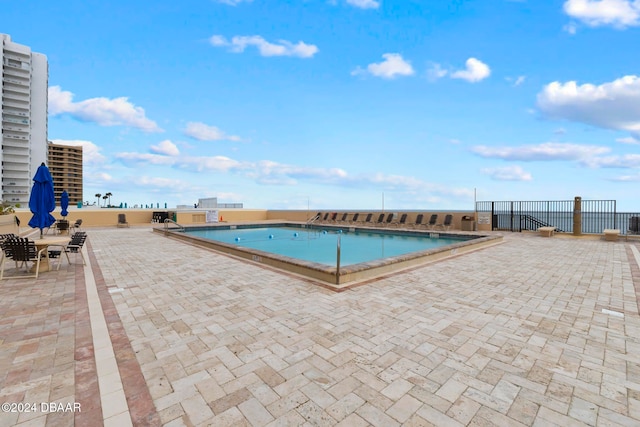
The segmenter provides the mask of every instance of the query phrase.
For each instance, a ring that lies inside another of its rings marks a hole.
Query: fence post
[[[573,225],[573,235],[578,236],[582,234],[582,224],[581,201],[581,197],[577,196],[574,199]]]

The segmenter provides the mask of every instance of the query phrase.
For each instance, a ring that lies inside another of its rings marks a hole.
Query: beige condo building
[[[81,146],[75,146],[56,144],[49,142],[48,147],[48,166],[52,176],[54,184],[54,191],[57,205],[59,203],[62,192],[66,190],[69,195],[69,202],[71,206],[83,201],[83,152]]]

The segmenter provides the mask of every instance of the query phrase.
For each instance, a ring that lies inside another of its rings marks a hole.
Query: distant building
[[[216,196],[212,198],[199,198],[197,206],[198,208],[217,209],[223,208],[224,209],[232,208],[243,209],[243,203],[218,203]]]
[[[9,35],[0,34],[2,49],[0,53],[2,66],[1,108],[2,118],[0,141],[1,146],[0,157],[1,165],[0,174],[1,186],[0,199],[13,204],[28,204],[32,183],[32,179],[39,165],[47,160],[47,102],[48,80],[48,63],[45,55],[33,52],[29,47],[12,42]]]
[[[54,182],[54,190],[56,201],[58,204],[62,193],[65,189],[69,195],[70,204],[76,204],[83,201],[83,152],[81,146],[73,146],[49,143],[48,146],[48,166]]]

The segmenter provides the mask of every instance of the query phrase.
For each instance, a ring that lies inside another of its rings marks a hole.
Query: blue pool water
[[[263,228],[251,228],[188,230],[187,234],[202,238],[213,240],[233,245],[259,250],[293,258],[334,266],[337,262],[337,242],[340,237],[341,252],[340,263],[343,266],[361,263],[449,245],[467,239],[461,238],[432,238],[412,235],[377,233],[363,230],[352,232],[345,230],[328,230],[286,227],[267,227]]]

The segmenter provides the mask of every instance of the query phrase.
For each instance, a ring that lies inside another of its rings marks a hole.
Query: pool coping
[[[192,225],[183,228],[188,230],[250,228],[287,226],[304,229],[313,228],[370,232],[399,235],[456,238],[465,237],[469,239],[449,245],[346,266],[337,267],[314,262],[301,260],[260,250],[243,247],[194,236],[187,236],[180,229],[154,228],[154,232],[164,233],[168,237],[189,242],[202,247],[296,274],[319,281],[324,286],[337,290],[349,287],[360,281],[373,279],[380,276],[408,268],[473,251],[502,242],[502,236],[471,233],[397,228],[393,229],[350,225],[330,224],[313,225],[289,221],[260,223],[216,224]]]

